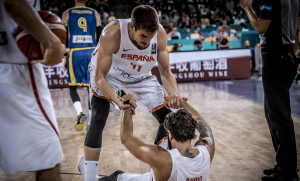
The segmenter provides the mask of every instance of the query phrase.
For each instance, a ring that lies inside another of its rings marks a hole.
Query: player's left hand
[[[133,94],[127,94],[125,95],[120,99],[123,101],[123,102],[129,100],[129,102],[131,106],[132,114],[135,115],[135,110],[137,106],[136,101],[137,103],[137,101]]]
[[[178,109],[182,107],[181,106],[179,100],[179,96],[174,94],[170,94],[172,95],[168,95],[166,98],[166,104],[165,104],[167,107],[168,108]]]

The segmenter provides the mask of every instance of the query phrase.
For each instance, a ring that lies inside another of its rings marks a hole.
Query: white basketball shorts
[[[138,102],[139,103],[146,107],[147,110],[151,113],[152,113],[161,108],[166,106],[163,104],[164,100],[164,93],[162,88],[156,77],[154,75],[150,75],[143,79],[139,81],[133,82],[123,82],[109,74],[107,74],[106,80],[112,87],[115,92],[119,91],[117,90],[122,90],[126,93],[130,93],[134,94]],[[90,77],[91,75],[90,82],[91,92],[92,92],[94,96],[104,98],[110,101],[111,102],[112,101],[107,98],[106,98],[98,88],[95,83],[95,68],[90,68]]]
[[[47,81],[42,67],[39,63],[17,64],[0,63],[0,135],[0,170],[12,174],[28,171],[34,171],[52,168],[63,160],[63,154],[58,134],[58,127],[52,102],[50,92],[47,85]]]

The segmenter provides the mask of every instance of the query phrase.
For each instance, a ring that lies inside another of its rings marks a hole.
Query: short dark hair
[[[134,8],[131,14],[131,20],[137,31],[138,30],[145,30],[149,32],[154,32],[158,31],[159,27],[159,19],[157,13],[155,9],[148,5],[141,5]]]
[[[202,44],[203,43],[199,40],[195,40],[194,43],[194,45],[198,44]]]
[[[79,3],[86,3],[86,0],[75,0]]]
[[[169,113],[166,117],[164,123],[164,128],[169,131],[176,141],[183,143],[184,142],[196,138],[195,130],[197,126],[197,122],[196,121],[192,116],[191,114],[186,111],[186,110],[183,109],[176,112]]]

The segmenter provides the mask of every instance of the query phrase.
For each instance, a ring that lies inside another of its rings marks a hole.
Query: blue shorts
[[[96,47],[89,47],[85,48],[72,48],[67,58],[68,78],[69,86],[89,86],[90,79],[90,75],[89,71],[88,66],[91,60],[91,56],[95,48]]]

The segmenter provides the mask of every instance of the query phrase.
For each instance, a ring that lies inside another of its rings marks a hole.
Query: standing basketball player
[[[93,53],[90,65],[91,81],[90,87],[93,94],[91,99],[92,115],[91,127],[87,134],[85,142],[85,181],[94,181],[96,177],[99,157],[102,144],[102,133],[109,113],[110,103],[118,105],[122,109],[129,107],[129,105],[124,105],[122,99],[115,92],[121,89],[128,93],[132,93],[136,95],[137,99],[158,121],[160,125],[156,138],[155,143],[158,143],[166,134],[163,124],[166,115],[171,112],[163,103],[164,99],[164,95],[163,90],[156,77],[152,75],[150,71],[157,61],[164,87],[169,95],[172,95],[172,103],[174,108],[180,107],[176,80],[171,72],[169,65],[169,58],[167,46],[167,36],[165,30],[159,24],[158,16],[155,9],[149,6],[141,6],[135,8],[131,15],[131,19],[120,19],[108,24],[102,32],[101,39]],[[132,108],[133,112],[136,107],[135,103]]]
[[[63,160],[63,154],[58,135],[58,127],[52,102],[50,92],[47,86],[47,81],[42,66],[36,61],[30,61],[21,53],[13,36],[13,34],[17,27],[17,23],[37,40],[38,40],[45,49],[44,56],[44,60],[40,62],[46,65],[54,65],[61,62],[65,49],[58,38],[49,30],[37,15],[32,6],[39,11],[39,1],[35,0],[5,0],[0,0],[0,93],[0,168],[1,170],[10,174],[14,174],[19,172],[32,171],[36,172],[36,180],[50,181],[57,181],[61,180],[59,163]]]
[[[299,31],[296,30],[299,28],[300,6],[300,0],[267,0],[261,1],[260,8],[258,15],[255,14],[251,6],[252,4],[252,0],[240,0],[240,4],[247,14],[252,25],[256,31],[260,34],[261,40],[261,49],[263,61],[262,76],[265,100],[264,102],[265,112],[265,116],[267,120],[276,154],[276,164],[274,168],[264,170],[263,172],[266,176],[261,177],[263,181],[298,181],[299,179],[297,172],[297,155],[294,125],[291,116],[291,112],[289,90],[297,71],[296,57],[293,49],[293,45],[298,45],[298,39]]]
[[[83,113],[79,95],[77,91],[77,86],[85,86],[89,89],[90,74],[88,69],[88,65],[91,60],[91,55],[97,44],[97,40],[99,40],[100,32],[100,27],[101,23],[99,13],[95,10],[84,6],[87,0],[75,0],[76,4],[74,8],[71,8],[65,11],[62,18],[68,32],[67,35],[69,39],[66,46],[70,48],[70,52],[67,58],[65,56],[64,66],[68,71],[68,78],[69,82],[70,94],[73,104],[77,113],[77,119],[75,129],[77,131],[81,131],[84,127],[84,123],[87,118],[87,116]],[[90,101],[88,98],[89,112],[89,121],[91,118],[91,114]],[[88,124],[90,124],[90,120]]]
[[[164,122],[164,126],[167,131],[167,137],[158,145],[160,146],[146,144],[138,138],[133,135],[132,111],[129,109],[122,110],[122,120],[120,134],[122,144],[138,159],[150,165],[151,168],[149,172],[142,175],[130,173],[124,173],[121,171],[116,171],[111,175],[100,179],[99,181],[179,181],[195,180],[200,181],[208,181],[211,163],[215,152],[214,139],[211,128],[208,124],[193,107],[190,106],[184,99],[180,98],[180,105],[184,108],[174,113],[168,114]],[[195,128],[200,134],[199,139],[193,147],[190,141],[195,138]],[[136,101],[132,94],[127,94],[121,98],[124,100]],[[170,100],[168,95],[166,102]],[[79,165],[82,167],[83,164]]]

